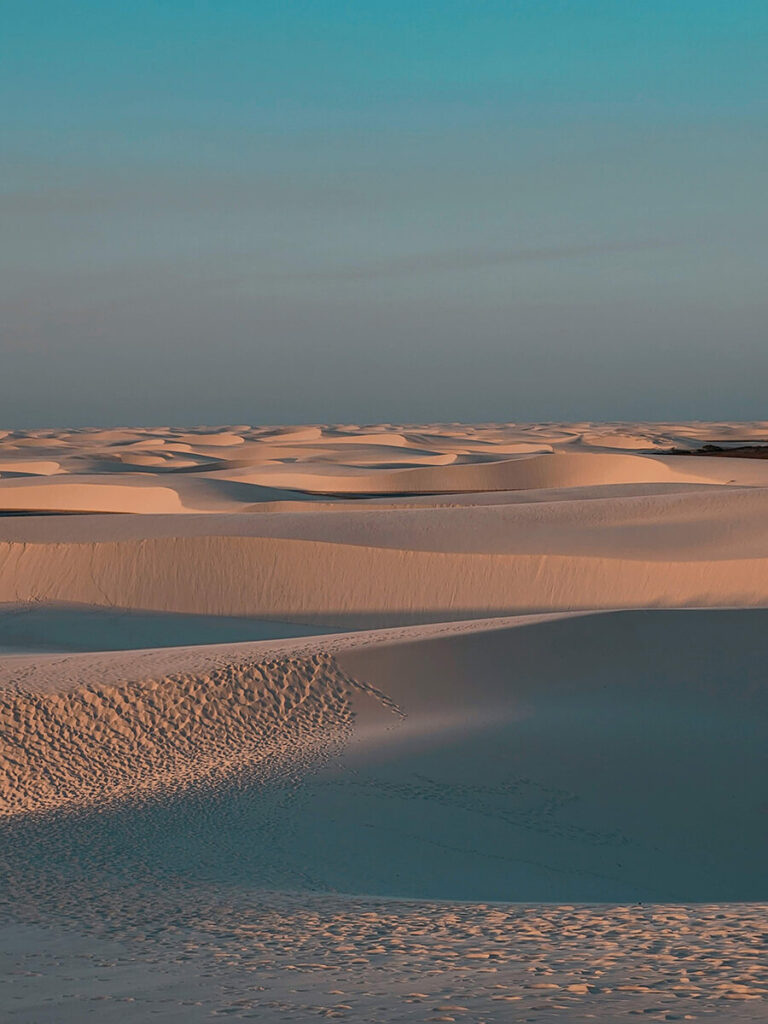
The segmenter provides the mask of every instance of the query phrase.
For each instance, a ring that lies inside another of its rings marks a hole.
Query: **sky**
[[[156,0],[0,0],[0,424],[4,427],[331,422],[768,419],[768,202],[768,4],[761,0]]]

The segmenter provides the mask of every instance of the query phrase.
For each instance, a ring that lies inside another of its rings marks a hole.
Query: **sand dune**
[[[768,468],[760,464],[742,468],[720,458],[699,458],[694,463],[679,456],[635,456],[570,452],[518,456],[490,462],[478,461],[441,467],[380,468],[372,475],[351,466],[326,468],[303,466],[299,471],[293,465],[273,466],[249,472],[249,482],[325,494],[446,493],[466,491],[518,490],[630,483],[686,482],[761,485],[768,483]]]
[[[659,454],[666,450],[696,448],[709,441],[753,440],[768,436],[768,424],[730,424],[599,427],[586,425],[391,428],[236,428],[187,431],[173,429],[10,433],[0,439],[0,510],[22,510],[166,512],[213,509],[205,478],[313,494],[413,494],[545,489],[631,484],[687,483],[765,486],[768,481],[768,465],[759,461],[709,457],[695,459]],[[234,511],[261,499],[244,493],[237,500],[219,501],[219,511]],[[3,478],[13,473],[52,475],[50,481]],[[138,501],[133,489],[157,486],[156,495],[143,491]],[[114,479],[115,471],[124,474],[118,486]]]
[[[347,627],[383,626],[389,624],[557,610],[662,606],[740,606],[768,604],[768,556],[725,557],[720,541],[710,557],[678,559],[673,556],[622,557],[613,551],[603,554],[524,554],[456,553],[265,537],[225,537],[205,535],[67,544],[8,542],[1,546],[0,602],[56,602],[153,611],[269,618]],[[759,546],[759,538],[746,537],[744,543]]]
[[[768,604],[768,534],[765,529],[768,497],[765,487],[689,482],[607,484],[571,487],[334,502],[207,473],[164,476],[160,485],[150,473],[87,479],[64,473],[52,478],[0,481],[0,497],[20,511],[142,511],[142,515],[11,517],[0,518],[0,602],[57,602],[161,612],[284,619],[346,628],[554,610],[664,606],[740,606]],[[533,457],[517,461],[433,469],[442,474],[454,468],[493,472],[500,466],[530,466],[547,459],[570,464],[615,457],[581,454]],[[685,466],[715,463],[724,478],[734,465],[755,466],[751,460],[677,457]],[[623,455],[624,464],[657,462]]]
[[[767,613],[665,611],[579,616],[480,632],[463,633],[343,652],[336,659],[345,672],[383,689],[404,715],[393,731],[372,715],[359,723],[363,738],[345,766],[354,776],[339,774],[312,806],[351,826],[336,828],[327,852],[340,877],[359,877],[358,885],[400,894],[507,899],[561,900],[666,900],[719,898],[764,900],[768,894],[762,856],[768,834],[764,820],[768,699],[762,665]],[[377,822],[358,836],[351,822]],[[437,861],[428,857],[431,847],[444,850]]]
[[[207,790],[231,778],[261,787],[303,774],[306,797],[297,813],[287,810],[259,841],[259,816],[243,820],[241,836],[226,839],[249,848],[250,883],[301,887],[298,866],[309,858],[319,887],[415,898],[546,900],[631,900],[766,899],[764,867],[768,702],[764,681],[768,611],[629,612],[414,628],[391,632],[148,653],[136,663],[129,654],[30,659],[35,669],[23,676],[23,659],[9,660],[3,697],[3,813],[82,807],[145,796]],[[291,858],[276,864],[269,848],[286,829],[293,836]],[[174,668],[159,678],[140,677],[154,662]],[[79,663],[76,678],[89,681],[61,689],[61,680]]]

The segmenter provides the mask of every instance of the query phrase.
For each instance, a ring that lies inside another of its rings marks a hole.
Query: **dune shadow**
[[[335,627],[253,618],[159,612],[60,604],[0,605],[0,651],[11,653],[66,651],[112,651],[280,639],[329,633]]]

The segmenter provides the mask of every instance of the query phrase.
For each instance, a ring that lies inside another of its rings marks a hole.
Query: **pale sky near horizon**
[[[388,0],[135,0],[130,5],[93,0],[1,0],[0,16],[0,426],[325,422],[767,418],[768,340],[766,172],[768,168],[768,5],[762,0]]]

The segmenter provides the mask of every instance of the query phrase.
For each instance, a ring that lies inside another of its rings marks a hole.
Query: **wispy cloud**
[[[370,280],[385,277],[395,277],[437,273],[469,271],[517,264],[575,259],[614,254],[638,252],[668,247],[672,242],[658,239],[623,242],[602,242],[574,245],[498,249],[486,248],[410,256],[376,263],[326,267],[317,269],[286,271],[278,276],[312,280]]]

